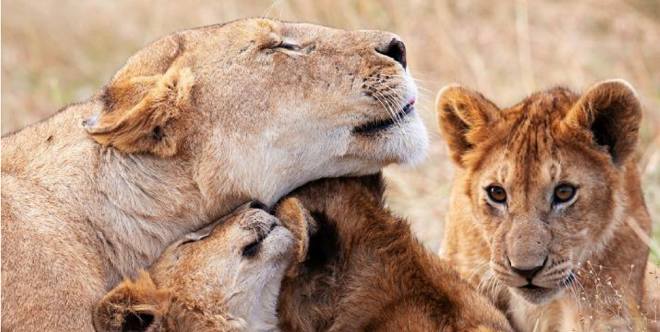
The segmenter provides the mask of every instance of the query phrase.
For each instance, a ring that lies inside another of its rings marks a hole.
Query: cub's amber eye
[[[506,192],[501,186],[491,185],[486,188],[487,193],[490,199],[495,202],[500,204],[506,202],[507,196]]]
[[[578,189],[574,186],[569,184],[561,184],[555,188],[554,195],[554,203],[564,203],[570,201],[574,196],[577,190]]]

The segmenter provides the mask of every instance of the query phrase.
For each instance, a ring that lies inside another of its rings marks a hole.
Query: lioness
[[[511,331],[505,317],[485,298],[466,282],[446,263],[422,246],[412,233],[407,222],[395,216],[384,207],[383,196],[384,185],[380,174],[366,177],[325,179],[307,185],[287,196],[297,198],[310,213],[310,237],[306,259],[282,283],[279,307],[280,327],[285,331],[483,331]]]
[[[650,234],[651,224],[642,193],[634,155],[642,113],[640,102],[631,85],[621,79],[596,83],[580,96],[562,87],[536,93],[510,108],[501,109],[478,93],[460,86],[449,86],[441,91],[436,102],[440,129],[447,141],[452,159],[459,167],[453,186],[441,255],[453,263],[464,277],[471,279],[507,313],[514,327],[521,331],[616,331],[643,330],[646,323],[651,324],[655,314],[642,312],[643,288],[649,248],[642,239]]]
[[[129,59],[102,91],[84,103],[72,104],[50,118],[2,138],[2,328],[14,331],[92,331],[91,306],[120,280],[151,264],[171,241],[206,224],[253,198],[270,205],[295,187],[324,176],[373,173],[389,163],[413,162],[424,157],[427,141],[425,129],[414,109],[416,89],[406,69],[405,46],[395,34],[373,31],[344,31],[306,24],[260,19],[249,19],[179,32],[155,41]]]
[[[288,199],[278,209],[279,219],[265,211],[266,207],[255,202],[240,208],[217,222],[215,227],[207,227],[200,231],[189,234],[169,246],[147,272],[141,273],[135,282],[126,280],[111,291],[100,300],[94,311],[94,324],[98,332],[131,331],[169,332],[236,331],[277,331],[277,303],[280,285],[287,268],[294,260],[307,241],[307,232],[299,232],[307,228],[306,215],[301,206],[295,199]]]

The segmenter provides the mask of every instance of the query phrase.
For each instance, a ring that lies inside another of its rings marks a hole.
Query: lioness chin
[[[173,240],[206,224],[253,198],[272,205],[284,194],[303,183],[326,176],[374,173],[387,164],[419,161],[425,154],[427,139],[425,129],[414,109],[416,90],[408,71],[405,47],[396,35],[375,31],[344,31],[308,24],[259,19],[249,19],[184,31],[160,38],[131,57],[102,90],[87,101],[68,106],[50,118],[2,138],[2,328],[14,331],[92,331],[90,306],[119,281],[152,263]]]
[[[556,88],[534,94],[510,108],[500,109],[477,92],[458,86],[450,86],[442,90],[436,102],[440,128],[448,144],[451,156],[459,168],[454,182],[441,253],[506,312],[515,328],[521,331],[641,331],[657,329],[657,308],[646,302],[644,285],[649,249],[643,239],[650,235],[651,223],[644,201],[634,154],[642,111],[636,94],[631,85],[619,79],[595,84],[581,95],[564,88]]]

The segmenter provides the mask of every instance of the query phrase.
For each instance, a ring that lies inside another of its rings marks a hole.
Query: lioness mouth
[[[408,115],[414,110],[414,100],[413,100],[407,104],[395,115],[387,119],[374,121],[358,126],[353,129],[353,134],[365,134],[372,133],[384,130],[394,125],[396,121],[400,121]]]

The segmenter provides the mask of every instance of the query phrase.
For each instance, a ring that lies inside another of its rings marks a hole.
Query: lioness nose
[[[512,271],[514,272],[525,279],[529,281],[531,281],[534,277],[544,266],[547,260],[547,257],[546,260],[544,260],[543,264],[530,268],[518,268],[512,265],[511,266]]]
[[[407,65],[405,44],[401,41],[396,38],[393,38],[385,49],[381,50],[377,50],[377,52],[393,59],[402,65],[405,70]]]

